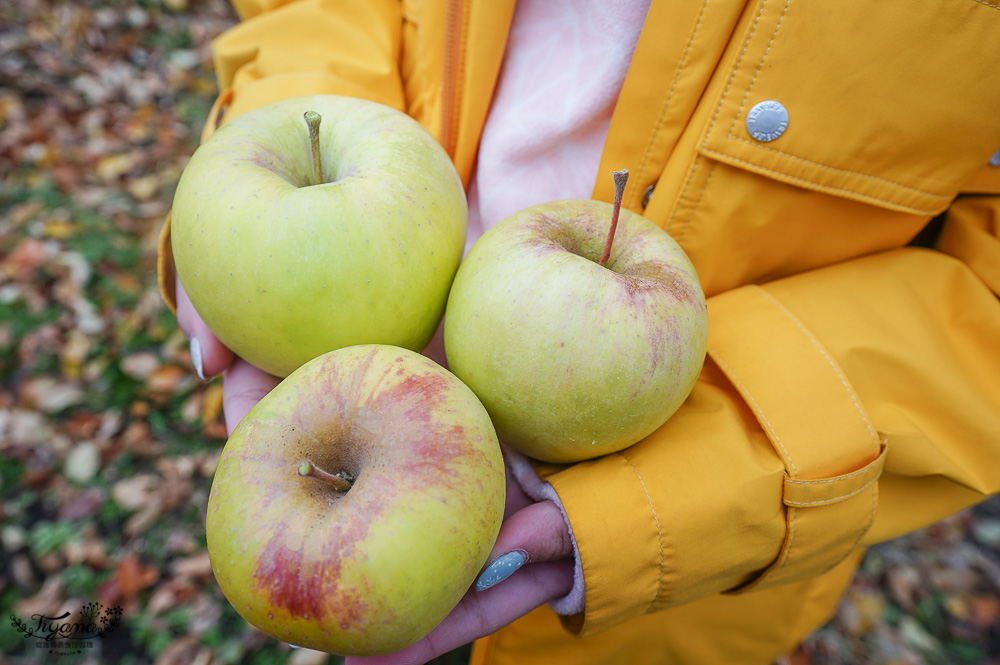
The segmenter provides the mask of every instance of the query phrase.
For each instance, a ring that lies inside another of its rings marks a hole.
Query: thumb
[[[573,544],[569,529],[561,510],[553,501],[546,500],[527,506],[505,519],[490,555],[490,562],[476,582],[476,591],[483,591],[505,580],[526,564],[564,559],[573,556]]]
[[[231,435],[236,426],[254,406],[280,382],[279,378],[266,373],[247,362],[237,357],[226,371],[224,377],[224,402],[223,409],[228,432]]]

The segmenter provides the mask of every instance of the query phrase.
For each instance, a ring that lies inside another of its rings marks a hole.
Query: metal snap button
[[[765,100],[754,105],[747,114],[746,121],[746,126],[749,133],[755,140],[762,142],[770,142],[780,137],[788,127],[789,117],[787,109],[779,102],[771,100]]]

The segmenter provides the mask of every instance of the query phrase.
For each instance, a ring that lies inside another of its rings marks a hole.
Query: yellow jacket
[[[1000,147],[1000,53],[1000,7],[992,0],[873,2],[862,0],[653,0],[611,126],[599,172],[630,168],[625,204],[670,231],[694,261],[709,299],[709,360],[687,403],[660,430],[626,451],[567,467],[538,467],[562,498],[580,551],[586,588],[586,612],[561,622],[544,607],[475,646],[474,662],[770,662],[828,617],[865,546],[905,533],[982,500],[1000,488],[1000,167],[988,164]],[[242,0],[235,3],[244,21],[214,43],[221,95],[215,111],[225,119],[277,99],[301,94],[334,93],[368,97],[410,113],[442,142],[467,184],[502,57],[515,0],[299,0]],[[788,127],[777,141],[759,142],[746,129],[747,111],[764,100],[778,101],[788,112]],[[934,251],[906,246],[932,220],[943,226]],[[167,227],[162,274],[168,299],[172,299]],[[600,178],[593,198],[610,200],[611,178]]]

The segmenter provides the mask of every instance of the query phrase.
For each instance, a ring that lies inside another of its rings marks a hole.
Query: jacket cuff
[[[177,311],[176,298],[176,275],[172,253],[170,229],[170,213],[168,212],[160,232],[158,243],[157,270],[158,284],[162,296],[171,311],[175,316]]]
[[[710,339],[708,352],[751,409],[785,467],[781,497],[786,514],[786,531],[778,558],[763,573],[740,590],[800,580],[825,572],[847,558],[873,523],[878,502],[878,481],[884,465],[887,445],[874,426],[841,368],[815,337],[783,304],[761,287],[748,286],[720,295],[710,305],[710,316],[724,322]],[[796,385],[809,388],[809,403],[822,406],[806,409],[789,395]],[[747,330],[768,332],[747,342]]]
[[[559,509],[568,528],[574,551],[574,586],[567,595],[549,602],[549,607],[558,615],[573,615],[582,613],[585,599],[584,584],[581,560],[575,537],[561,500],[551,485],[543,480],[529,458],[515,450],[504,447],[505,459],[513,477],[525,494],[536,501],[552,501]]]

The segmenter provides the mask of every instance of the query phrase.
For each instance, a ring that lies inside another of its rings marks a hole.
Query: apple
[[[443,313],[448,291],[464,250],[467,210],[463,186],[450,159],[435,139],[412,118],[385,105],[350,97],[319,95],[284,100],[250,111],[223,125],[196,150],[180,177],[171,212],[171,242],[178,276],[196,310],[220,340],[237,354],[267,372],[283,377],[308,360],[336,348],[364,343],[391,344],[419,351],[430,341]]]
[[[477,394],[491,416],[501,441],[536,459],[551,462],[573,462],[621,450],[641,440],[665,422],[689,395],[703,366],[707,339],[706,300],[693,265],[678,244],[653,222],[619,207],[628,171],[616,172],[615,204],[587,200],[561,200],[530,207],[499,222],[478,239],[459,268],[449,298],[444,323],[444,343],[449,368]]]
[[[207,541],[213,572],[225,596],[246,620],[266,633],[291,644],[343,655],[373,655],[397,651],[429,633],[463,597],[484,565],[497,536],[504,511],[505,473],[499,443],[486,411],[472,392],[442,366],[410,350],[383,345],[362,345],[331,351],[299,367],[253,408],[233,432],[224,449],[212,484],[207,513]]]

